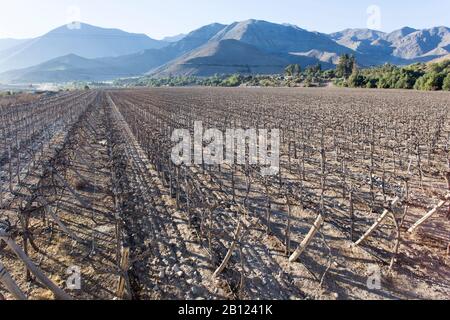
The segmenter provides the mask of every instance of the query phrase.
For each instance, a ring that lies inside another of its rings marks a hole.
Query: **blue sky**
[[[268,20],[274,22],[295,24],[305,29],[326,32],[338,31],[347,28],[375,26],[384,31],[391,31],[404,26],[423,28],[442,25],[450,26],[450,0],[349,0],[345,1],[327,0],[164,0],[13,0],[2,0],[0,8],[0,37],[24,38],[37,36],[66,23],[73,17],[79,17],[84,22],[100,26],[118,28],[131,32],[145,33],[150,36],[157,39],[167,36],[187,32],[212,22],[230,23],[251,18]]]

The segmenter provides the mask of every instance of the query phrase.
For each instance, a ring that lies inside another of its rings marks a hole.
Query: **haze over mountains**
[[[162,39],[162,41],[171,43],[176,42],[182,39],[187,35],[185,34],[181,34],[173,36],[168,36]]]
[[[120,56],[137,52],[145,49],[158,48],[164,47],[165,43],[150,38],[143,34],[135,34],[129,33],[116,29],[107,29],[79,23],[79,27],[74,28],[66,26],[59,27],[40,37],[22,42],[18,45],[6,49],[0,52],[0,71],[22,68],[33,66],[64,55],[73,54],[79,55],[89,59],[112,56]]]
[[[80,28],[73,29],[63,26],[35,39],[23,40],[5,39],[0,41],[0,82],[11,83],[85,81],[112,80],[118,78],[145,75],[160,76],[175,76],[179,75],[206,76],[217,74],[272,74],[281,73],[287,64],[297,63],[304,67],[320,62],[323,68],[333,68],[341,54],[345,53],[354,54],[360,66],[369,66],[387,63],[402,64],[431,61],[450,54],[450,29],[446,27],[438,27],[422,30],[418,30],[408,27],[388,33],[366,29],[349,29],[331,34],[312,32],[289,24],[278,24],[256,20],[249,20],[226,25],[216,23],[205,26],[189,33],[156,41],[143,34],[135,34],[115,29],[100,28],[86,24],[80,24]]]
[[[27,39],[20,40],[18,39],[0,39],[0,52],[7,49],[18,45],[27,41],[29,40]]]

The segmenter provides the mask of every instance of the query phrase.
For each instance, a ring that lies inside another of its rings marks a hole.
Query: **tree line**
[[[360,69],[357,64],[356,60],[353,56],[343,55],[340,59],[337,69],[337,77],[334,81],[336,85],[345,87],[362,88],[397,89],[411,89],[432,91],[443,90],[450,91],[450,60],[428,64],[418,63],[406,66],[397,66],[390,64],[364,69]]]
[[[304,68],[297,64],[289,64],[284,70],[284,74],[272,75],[245,75],[241,74],[223,75],[216,75],[208,77],[180,76],[160,78],[144,77],[136,79],[119,79],[113,84],[123,87],[133,87],[137,86],[154,87],[201,86],[222,87],[255,86],[262,87],[313,87],[322,86],[332,83],[340,87],[363,88],[396,89],[406,89],[427,90],[431,91],[442,90],[450,91],[450,60],[430,64],[418,63],[406,66],[397,66],[390,64],[367,68],[360,68],[354,55],[345,54],[340,57],[335,69],[324,70],[320,63]]]

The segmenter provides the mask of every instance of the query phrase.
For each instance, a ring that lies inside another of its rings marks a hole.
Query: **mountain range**
[[[359,64],[364,67],[390,63],[401,65],[435,60],[450,54],[450,29],[444,26],[421,30],[406,27],[389,33],[367,29],[348,29],[330,34],[309,31],[290,24],[279,24],[258,20],[248,20],[227,25],[216,23],[204,26],[187,34],[156,40],[142,34],[129,33],[118,29],[106,29],[82,23],[59,27],[38,38],[23,40],[8,39],[0,40],[0,82],[7,83],[90,81],[112,80],[117,78],[149,75],[157,77],[182,75],[187,76],[210,76],[216,74],[271,74],[282,73],[287,64],[296,63],[304,67],[319,63],[326,69],[334,67],[341,54],[354,54]]]

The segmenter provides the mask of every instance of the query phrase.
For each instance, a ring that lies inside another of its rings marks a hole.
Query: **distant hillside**
[[[179,34],[179,35],[164,37],[162,40],[162,41],[171,43],[180,41],[182,39],[187,35],[185,34]]]
[[[222,30],[225,26],[220,24],[211,24],[198,29],[191,32],[180,40],[165,47],[160,49],[153,49],[147,50],[133,54],[114,58],[103,58],[99,60],[112,66],[126,71],[126,73],[136,75],[141,75],[149,72],[185,54],[206,44],[218,31]]]
[[[436,28],[427,29],[414,32],[409,34],[400,40],[393,43],[395,49],[393,55],[407,59],[414,59],[420,57],[432,57],[450,54],[450,29],[446,27],[434,27]]]
[[[383,32],[367,29],[349,29],[329,35],[308,31],[292,25],[283,25],[257,20],[247,20],[226,26],[211,38],[212,45],[223,40],[235,40],[252,46],[262,52],[269,53],[278,58],[284,55],[284,61],[292,61],[292,56],[303,59],[300,64],[321,62],[326,69],[331,64],[337,64],[340,55],[346,53],[355,55],[359,64],[363,67],[375,66],[390,63],[400,65],[405,65],[417,62],[426,62],[449,52],[448,28],[441,27],[424,30],[418,30],[406,27],[388,34]],[[204,73],[204,70],[196,72],[189,56],[179,60],[175,60],[160,68],[153,74],[158,75],[177,74],[189,74]],[[197,53],[193,52],[193,56],[209,51],[204,47]],[[240,56],[235,59],[241,61],[245,53],[239,51]],[[215,64],[219,65],[218,59],[215,57]],[[230,65],[224,60],[222,65]]]
[[[279,55],[265,52],[255,47],[240,41],[234,40],[211,41],[206,45],[176,60],[152,73],[154,77],[181,76],[211,76],[215,74],[232,74],[236,73],[243,74],[275,74],[282,73],[287,65],[291,63],[298,63],[304,66],[312,64],[318,60],[304,57],[289,55]]]
[[[0,51],[2,51],[16,46],[28,41],[28,39],[24,39],[18,40],[20,39],[0,39]]]
[[[430,61],[429,63],[431,64],[432,63],[440,63],[447,60],[450,60],[450,54],[447,55],[442,57],[440,57]]]
[[[129,33],[116,29],[106,29],[93,26],[86,24],[81,24],[79,29],[70,29],[66,26],[60,27],[38,38],[30,40],[15,47],[0,52],[0,72],[15,69],[28,67],[39,64],[52,59],[70,54],[74,54],[91,59],[95,58],[120,56],[138,52],[146,49],[159,48],[167,44],[160,41],[154,40],[143,34],[135,34]]]
[[[216,35],[212,40],[217,41],[231,39],[237,40],[254,46],[265,51],[279,53],[294,53],[307,52],[313,50],[332,52],[339,54],[348,53],[352,51],[347,48],[340,45],[330,39],[327,35],[315,32],[310,32],[295,26],[277,24],[264,21],[254,20],[249,20],[241,22],[237,22],[228,26]]]
[[[188,55],[172,61],[152,73],[156,76],[179,75],[211,75],[215,73],[264,73],[281,73],[285,66],[291,63],[296,63],[305,66],[322,62],[325,67],[330,67],[339,54],[353,52],[347,48],[335,43],[325,35],[304,30],[294,26],[276,24],[264,21],[250,20],[234,23],[228,26],[217,25],[216,33],[205,45],[194,50]],[[318,50],[318,56],[310,55],[311,50]],[[330,57],[325,54],[322,50],[330,50]]]
[[[342,45],[360,53],[383,55],[389,55],[392,53],[392,49],[389,49],[389,45],[384,41],[385,33],[378,31],[367,29],[347,29],[340,32],[334,33],[330,35],[331,39]]]
[[[202,27],[191,32],[179,41],[172,44],[161,50],[163,54],[168,54],[174,56],[179,56],[186,53],[198,48],[202,46],[214,38],[217,33],[218,33],[226,27],[226,25],[214,23]]]
[[[445,55],[450,53],[450,29],[446,27],[438,27],[421,30],[406,27],[391,33],[387,33],[366,29],[349,29],[339,32],[331,34],[330,38],[334,40],[338,43],[351,49],[357,52],[375,57],[379,60],[378,64],[385,62],[401,62],[405,64],[417,61],[428,61],[440,56]]]
[[[113,57],[105,57],[93,59],[85,59],[78,55],[73,54],[62,56],[32,67],[13,70],[0,74],[0,81],[7,82],[21,83],[36,82],[59,82],[87,80],[112,80],[121,77],[142,75],[205,44],[219,31],[226,26],[219,24],[211,24],[193,31],[180,40],[176,42],[159,49],[154,49],[142,50],[135,53]],[[64,65],[63,70],[53,70],[55,66]],[[86,61],[92,61],[91,66],[86,65]],[[39,76],[40,71],[44,76]],[[50,65],[51,71],[47,70]],[[76,75],[77,70],[81,73]],[[80,63],[85,64],[80,67]],[[98,76],[95,72],[99,72]]]
[[[72,30],[64,26],[54,30],[39,38],[17,42],[4,40],[0,43],[5,49],[0,51],[0,79],[11,79],[32,82],[42,79],[50,82],[61,81],[61,79],[107,78],[111,80],[122,77],[148,75],[161,76],[174,75],[210,75],[214,73],[240,73],[244,74],[267,73],[280,73],[287,64],[297,63],[304,67],[320,63],[324,69],[333,68],[343,53],[354,55],[362,68],[386,64],[407,65],[419,62],[425,63],[450,54],[450,28],[441,27],[419,30],[407,27],[388,33],[367,29],[348,29],[327,35],[319,32],[311,32],[293,25],[272,23],[267,21],[247,20],[226,25],[215,23],[204,26],[187,34],[168,38],[164,41],[154,40],[142,34],[133,34],[115,29],[107,29],[81,24],[81,28]],[[47,70],[49,66],[67,63],[65,70]],[[92,60],[90,65],[86,65],[81,68],[79,59]],[[80,74],[76,75],[76,70],[83,70]],[[39,78],[38,72],[45,74]]]
[[[115,68],[98,60],[86,59],[72,54],[66,56],[60,57],[32,67],[10,71],[0,74],[0,82],[15,83],[34,83],[57,82],[82,81],[99,81],[113,79],[122,76],[129,76],[129,73],[124,73],[121,68]]]

